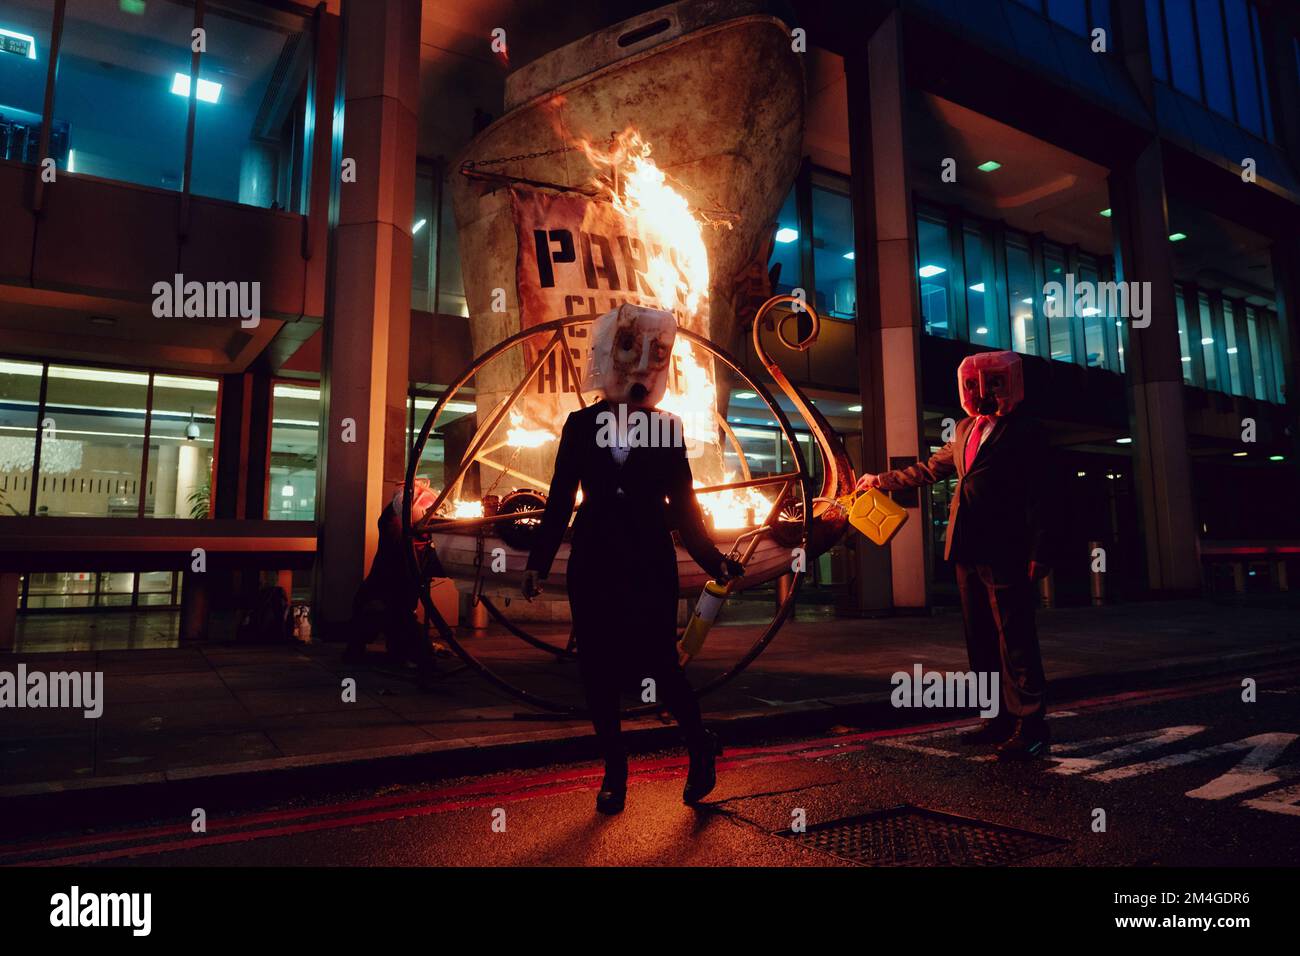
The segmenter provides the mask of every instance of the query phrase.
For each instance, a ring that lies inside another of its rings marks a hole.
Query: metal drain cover
[[[1050,836],[911,806],[902,806],[810,826],[805,832],[780,831],[777,835],[863,866],[994,866],[1003,865],[1059,848],[1070,841]]]

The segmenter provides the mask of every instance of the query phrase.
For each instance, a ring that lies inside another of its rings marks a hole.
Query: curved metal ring
[[[433,621],[441,637],[466,664],[491,683],[520,700],[545,710],[577,716],[588,716],[585,708],[552,701],[515,686],[473,656],[459,641],[434,604],[425,581],[442,566],[436,555],[422,565],[416,552],[410,514],[415,478],[425,446],[436,422],[453,397],[472,377],[479,368],[530,338],[563,332],[565,328],[592,323],[592,317],[573,317],[549,321],[520,331],[495,345],[480,356],[452,383],[431,409],[410,450],[403,496],[402,519],[404,536],[413,543],[407,550],[408,563],[420,584],[420,598],[428,619]],[[806,547],[811,537],[812,506],[809,475],[797,438],[785,413],[764,384],[751,378],[728,352],[691,330],[679,328],[677,334],[704,348],[738,375],[761,397],[776,420],[791,452],[803,507],[801,544]],[[791,589],[767,626],[744,655],[729,668],[696,690],[697,697],[710,693],[736,677],[763,652],[791,612],[803,579],[802,572],[794,572],[794,580]],[[624,718],[660,711],[659,705],[642,705],[622,710]],[[546,644],[530,634],[530,644]],[[510,628],[518,637],[523,629]],[[444,482],[444,493],[452,483]]]

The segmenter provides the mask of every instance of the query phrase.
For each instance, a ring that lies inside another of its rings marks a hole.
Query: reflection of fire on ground
[[[672,311],[680,325],[709,339],[708,301],[710,276],[701,218],[650,157],[650,146],[631,128],[614,138],[606,151],[585,140],[578,144],[598,173],[593,182],[604,198],[627,220],[630,233],[641,237],[647,255],[644,277],[654,295],[627,294],[625,300]],[[716,381],[712,355],[702,354],[680,335],[673,349],[673,370],[666,394],[659,407],[681,418],[697,488],[737,481],[741,476],[726,472],[722,465],[723,444],[718,422]],[[556,434],[513,408],[478,454],[478,492],[500,494],[520,486],[547,490]],[[772,499],[754,487],[701,494],[700,504],[717,529],[737,530],[763,522],[771,507]],[[482,516],[482,504],[463,487],[447,509],[454,518]],[[491,419],[491,408],[484,406],[480,397],[480,423]],[[577,357],[574,364],[581,367],[586,357]]]

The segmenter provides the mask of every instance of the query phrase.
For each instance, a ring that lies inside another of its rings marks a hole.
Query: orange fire
[[[609,202],[633,224],[645,243],[647,260],[646,278],[658,301],[651,304],[673,311],[681,325],[709,338],[708,299],[711,275],[702,231],[705,223],[651,157],[651,145],[630,127],[614,137],[606,150],[584,140],[578,144],[600,173],[594,182]],[[721,477],[721,442],[717,420],[716,385],[712,359],[706,356],[701,362],[690,342],[679,336],[674,347],[674,372],[660,407],[682,419],[690,457],[708,456],[703,469],[712,478]],[[755,488],[702,494],[699,502],[719,530],[751,526],[765,518],[772,503]]]

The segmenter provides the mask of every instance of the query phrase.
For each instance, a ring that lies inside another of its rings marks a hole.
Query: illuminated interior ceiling
[[[958,205],[976,215],[1004,221],[1011,227],[1030,233],[1042,232],[1054,239],[1099,254],[1112,253],[1111,220],[1099,214],[1111,205],[1107,182],[1108,172],[1104,167],[933,94],[917,94],[912,100],[908,118],[910,169],[913,189],[927,198],[945,205]],[[944,158],[956,159],[957,182],[944,184],[939,177]],[[986,172],[977,167],[991,161],[1001,165]]]

